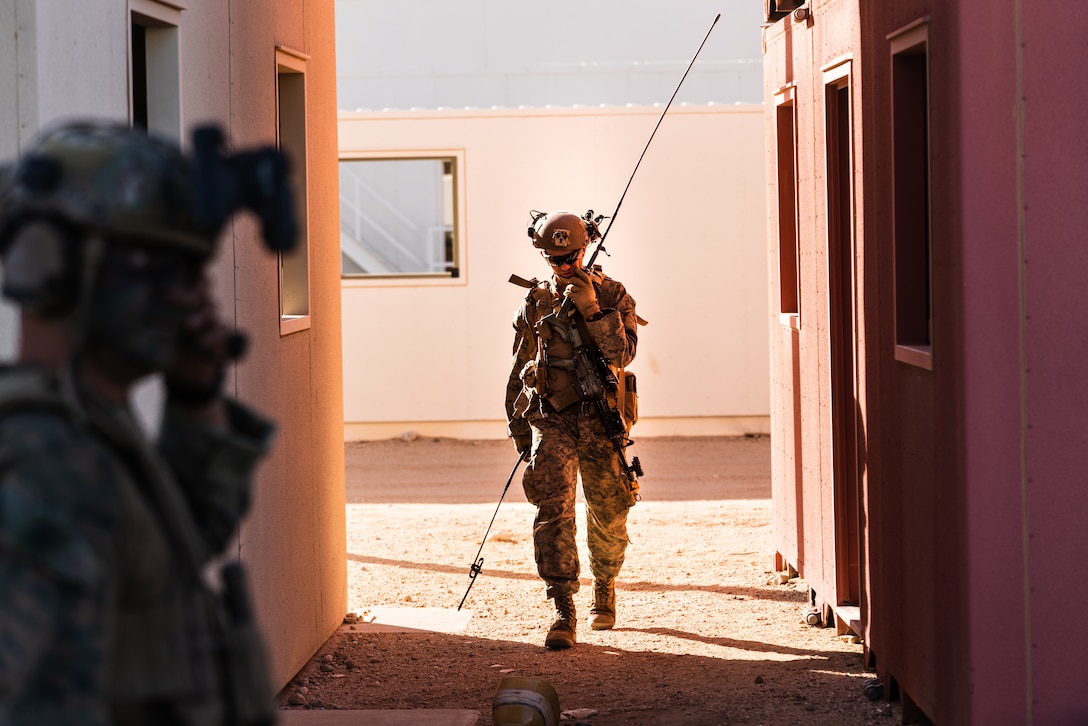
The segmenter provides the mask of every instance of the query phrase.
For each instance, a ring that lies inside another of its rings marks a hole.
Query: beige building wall
[[[299,93],[297,107],[305,121],[304,147],[309,286],[308,314],[282,322],[280,308],[279,258],[263,249],[249,215],[237,219],[222,241],[213,276],[222,312],[250,337],[250,349],[229,384],[241,399],[254,404],[277,421],[279,429],[272,455],[259,471],[253,508],[238,537],[237,554],[247,564],[259,619],[267,634],[276,684],[285,684],[341,623],[346,607],[346,580],[335,104],[335,41],[333,0],[234,0],[230,3],[183,0],[0,0],[0,158],[11,159],[44,125],[62,116],[94,116],[130,120],[130,67],[131,19],[149,27],[149,127],[187,142],[191,126],[211,119],[225,125],[234,149],[278,142],[278,70],[288,69]],[[0,352],[10,357],[18,338],[10,307],[0,319]],[[154,384],[138,402],[146,415],[155,402]]]
[[[663,106],[425,111],[340,112],[340,158],[371,158],[423,151],[458,158],[458,207],[462,252],[460,277],[435,281],[408,278],[342,279],[345,430],[346,440],[389,438],[413,431],[421,435],[485,438],[506,437],[503,401],[511,357],[512,318],[526,291],[507,282],[511,272],[526,278],[550,274],[526,235],[530,209],[612,214],[662,111]],[[640,329],[639,353],[631,369],[638,374],[641,416],[634,437],[766,433],[769,427],[769,377],[762,106],[673,106],[664,119],[632,183],[606,245],[612,256],[598,256],[606,273],[626,284],[648,326]]]

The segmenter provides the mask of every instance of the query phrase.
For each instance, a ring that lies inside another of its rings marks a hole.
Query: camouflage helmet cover
[[[558,211],[545,214],[533,212],[533,221],[528,231],[534,247],[550,252],[569,252],[586,247],[589,241],[585,221],[577,215],[569,212]]]
[[[46,132],[19,162],[5,184],[0,182],[0,244],[4,244],[21,218],[59,218],[76,229],[133,239],[147,245],[159,245],[208,256],[214,251],[215,237],[194,225],[191,165],[173,143],[118,123],[100,122],[68,122]]]

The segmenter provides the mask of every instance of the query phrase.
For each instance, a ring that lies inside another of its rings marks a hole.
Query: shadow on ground
[[[581,712],[584,723],[600,726],[642,724],[662,726],[732,724],[827,724],[860,723],[879,718],[882,706],[864,699],[861,683],[870,676],[862,670],[857,655],[840,652],[793,651],[788,661],[765,658],[726,659],[630,651],[581,643],[570,651],[552,652],[530,644],[435,633],[351,633],[341,631],[319,653],[333,656],[328,662],[317,659],[301,673],[326,709],[478,709],[481,726],[491,724],[491,701],[502,679],[508,676],[538,677],[548,681],[559,693],[561,710]],[[752,656],[782,649],[755,641],[734,642],[721,644],[746,649]],[[639,699],[617,695],[616,683],[639,683]],[[594,669],[596,677],[590,681],[576,675],[586,667]],[[855,718],[844,720],[843,705],[853,705],[846,712]],[[673,637],[690,637],[683,632],[669,632]]]

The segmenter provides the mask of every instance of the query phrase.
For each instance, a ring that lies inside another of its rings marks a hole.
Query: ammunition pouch
[[[523,418],[531,405],[534,393],[546,400],[557,413],[582,400],[574,384],[574,376],[570,360],[551,357],[546,365],[532,360],[525,365],[521,373],[523,388],[514,404],[514,416]]]
[[[619,373],[620,389],[622,392],[622,414],[627,432],[629,434],[631,429],[638,419],[638,407],[637,382],[635,374],[621,369]]]
[[[549,385],[549,389],[553,392],[546,399],[555,411],[559,412],[580,401],[581,397],[574,385],[570,376],[564,373],[562,376],[555,376],[563,381],[563,385],[557,388]],[[553,373],[556,369],[548,368],[549,374]],[[551,374],[548,378],[552,378]]]

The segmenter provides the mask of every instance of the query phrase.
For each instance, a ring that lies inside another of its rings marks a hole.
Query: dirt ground
[[[496,514],[496,505],[517,455],[509,442],[418,438],[408,435],[397,440],[346,444],[349,606],[360,622],[342,627],[280,696],[282,708],[367,709],[469,709],[479,711],[481,726],[492,725],[492,700],[503,677],[516,676],[543,678],[557,690],[564,723],[590,725],[826,724],[899,723],[899,704],[867,700],[862,685],[875,675],[863,668],[862,645],[832,629],[803,624],[808,594],[806,582],[773,572],[770,496],[770,442],[766,437],[641,439],[634,449],[646,472],[641,482],[642,500],[630,511],[628,557],[617,585],[618,621],[612,631],[593,631],[587,627],[592,594],[584,542],[584,507],[578,507],[584,587],[576,597],[580,620],[576,647],[553,653],[542,646],[554,612],[535,573],[531,534],[533,511],[520,490],[520,469]],[[376,627],[389,613],[406,612],[434,625],[388,633]],[[460,611],[458,607],[470,583],[468,574],[492,515],[495,521],[482,553],[484,563]]]

